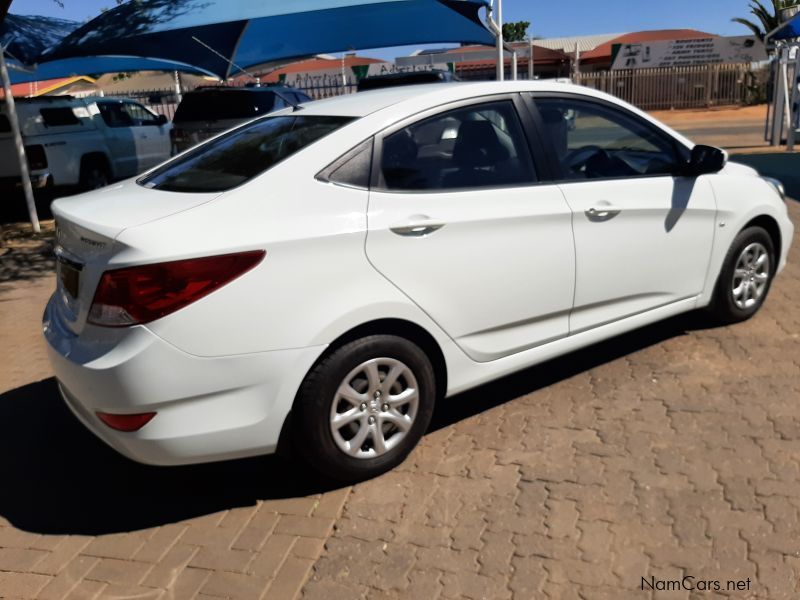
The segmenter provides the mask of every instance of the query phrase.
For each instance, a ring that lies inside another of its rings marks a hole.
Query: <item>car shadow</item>
[[[687,334],[692,331],[718,327],[700,311],[682,314],[587,347],[518,372],[467,391],[438,401],[428,432],[436,431],[522,396],[527,395],[584,372],[667,340]]]
[[[20,529],[36,533],[98,535],[148,528],[242,506],[254,505],[257,501],[304,496],[336,489],[337,485],[314,474],[294,460],[276,456],[263,457],[183,467],[151,467],[130,461],[106,446],[77,421],[59,398],[55,380],[50,378],[0,394],[0,515]],[[442,429],[486,410],[641,349],[707,325],[698,315],[685,315],[668,320],[570,354],[438,402],[430,431]]]
[[[147,528],[241,506],[253,505],[259,500],[304,496],[332,489],[336,486],[310,475],[291,461],[273,456],[181,467],[154,467],[132,462],[105,445],[78,422],[59,397],[55,380],[51,378],[24,386],[0,395],[0,515],[17,528],[37,533],[98,535]]]

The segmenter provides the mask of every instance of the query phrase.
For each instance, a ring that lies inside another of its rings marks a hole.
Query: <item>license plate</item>
[[[82,268],[79,264],[73,263],[62,258],[59,258],[59,278],[64,289],[72,298],[77,298],[79,291],[80,275]]]

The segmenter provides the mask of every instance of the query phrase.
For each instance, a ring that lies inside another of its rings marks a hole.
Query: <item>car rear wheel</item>
[[[435,383],[432,365],[422,350],[410,341],[397,336],[374,335],[351,342],[335,350],[316,365],[307,376],[299,392],[292,419],[294,446],[317,471],[340,481],[357,481],[376,476],[400,464],[415,446],[429,425],[435,400]]]
[[[734,323],[749,319],[761,308],[770,289],[776,266],[774,246],[770,235],[761,227],[753,226],[745,229],[737,235],[726,256],[710,308],[711,313],[720,321],[726,323]]]
[[[106,165],[99,159],[90,158],[84,160],[81,165],[80,182],[81,189],[87,191],[99,189],[106,186],[110,183],[110,177]]]

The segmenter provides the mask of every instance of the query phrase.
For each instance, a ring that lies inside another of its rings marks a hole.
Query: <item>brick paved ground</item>
[[[754,320],[735,327],[708,329],[695,317],[681,317],[619,338],[445,401],[436,412],[435,429],[399,470],[349,489],[325,491],[284,463],[269,458],[190,468],[158,469],[136,465],[114,454],[76,424],[58,400],[39,336],[39,316],[53,283],[39,262],[5,254],[0,272],[0,536],[0,598],[292,598],[301,591],[305,599],[394,598],[711,598],[714,594],[640,592],[641,576],[669,580],[688,574],[700,579],[751,579],[750,591],[731,593],[732,598],[796,598],[800,593],[800,320],[800,247],[795,245],[788,270],[778,280],[764,311]],[[800,223],[800,204],[791,204],[793,219]]]

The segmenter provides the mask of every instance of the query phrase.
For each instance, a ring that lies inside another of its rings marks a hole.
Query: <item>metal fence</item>
[[[614,95],[645,110],[685,109],[718,106],[751,104],[761,99],[766,78],[760,70],[753,70],[750,64],[719,64],[711,65],[587,73],[580,73],[575,76],[576,83]]]
[[[305,76],[292,83],[315,100],[357,92],[357,81],[349,78],[344,86],[341,77],[334,77],[327,75],[319,76]],[[165,89],[141,90],[123,92],[112,94],[116,97],[122,97],[134,100],[146,106],[154,112],[165,115],[169,120],[173,120],[178,103],[178,96],[175,88]],[[194,88],[182,88],[184,93]]]
[[[754,70],[750,64],[735,64],[601,72],[577,74],[574,78],[575,82],[616,96],[645,110],[685,109],[718,106],[751,104],[766,101],[769,68]],[[315,100],[352,93],[357,90],[357,81],[351,77],[344,82],[339,75],[324,74],[301,76],[287,83],[304,91]],[[129,91],[119,95],[138,101],[157,113],[166,115],[170,120],[174,117],[178,99],[175,89]]]

